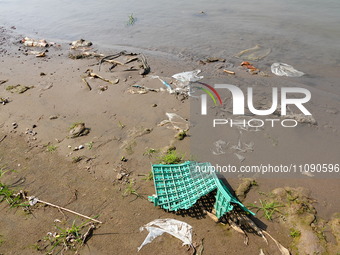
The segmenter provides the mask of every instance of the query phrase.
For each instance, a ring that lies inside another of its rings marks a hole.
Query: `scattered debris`
[[[113,84],[117,84],[119,81],[119,79],[116,79],[113,81],[110,80],[102,77],[99,75],[95,73],[94,73],[92,69],[89,69],[84,73],[88,74],[89,77],[97,78],[109,83]]]
[[[49,117],[50,120],[58,119],[58,116],[56,115],[52,115],[50,116]]]
[[[252,74],[257,74],[259,73],[259,69],[258,69],[251,64],[247,61],[244,61],[239,65],[242,66],[246,67],[248,71]]]
[[[47,202],[43,201],[38,198],[34,196],[31,196],[27,198],[30,206],[33,206],[38,203],[42,203],[59,209],[62,210],[66,211],[71,213],[85,218],[98,223],[102,224],[102,222],[93,218],[89,217],[84,215],[60,206]]]
[[[155,238],[163,234],[163,233],[167,233],[179,239],[183,242],[183,245],[188,245],[192,248],[192,226],[182,221],[180,221],[173,219],[157,219],[140,228],[141,233],[145,228],[149,233],[146,238],[143,242],[138,248],[138,252],[145,245],[152,242]]]
[[[223,58],[211,57],[207,57],[209,58],[206,58],[202,60],[199,61],[200,64],[204,64],[204,65],[208,63],[219,62],[224,62],[227,60]]]
[[[228,74],[235,75],[235,72],[234,71],[230,71],[226,69],[223,69],[223,73],[224,72]]]
[[[72,45],[71,49],[75,49],[81,47],[88,47],[92,46],[92,42],[91,41],[87,41],[83,39],[79,39],[81,40],[77,40],[70,43],[70,45]]]
[[[243,156],[237,153],[234,153],[234,154],[238,159],[240,162],[243,162],[246,158]]]
[[[183,131],[188,131],[189,129],[189,125],[188,121],[183,118],[179,115],[175,113],[166,113],[168,120],[164,120],[159,123],[158,126],[162,126],[166,125],[170,123],[172,124],[172,128],[176,130]]]
[[[187,135],[186,131],[184,130],[180,130],[175,136],[176,139],[179,140],[183,140]]]
[[[71,128],[69,133],[71,138],[75,138],[81,136],[87,135],[89,133],[90,129],[85,127],[85,123],[77,123],[73,124]]]
[[[273,73],[278,76],[298,77],[300,77],[304,75],[304,73],[299,71],[295,69],[290,65],[283,63],[274,63],[271,65],[271,69],[272,73]]]
[[[150,71],[150,67],[147,62],[146,57],[141,53],[138,54],[134,53],[128,53],[125,51],[121,51],[121,52],[111,55],[106,56],[101,59],[99,63],[99,71],[100,69],[102,64],[106,62],[112,64],[112,65],[109,69],[109,71],[113,71],[111,70],[118,65],[125,65],[131,62],[136,61],[141,62],[139,74],[141,75],[145,75],[149,73]],[[126,71],[132,71],[138,69],[129,69]],[[123,59],[119,60],[116,59],[120,57],[123,57]]]
[[[235,57],[245,59],[243,60],[257,61],[262,59],[269,55],[271,53],[271,49],[270,48],[266,49],[259,45],[256,45],[255,47],[244,50],[238,53]]]
[[[213,155],[221,155],[226,153],[226,150],[229,143],[226,142],[222,140],[219,140],[214,142],[214,148],[211,150]]]
[[[24,46],[33,47],[49,47],[49,45],[46,40],[42,39],[43,40],[37,40],[30,38],[26,37],[24,38],[20,41],[20,42],[24,44]]]
[[[71,59],[79,59],[95,57],[104,57],[104,55],[99,53],[86,51],[81,51],[83,52],[74,53],[76,54],[71,53],[67,56]]]
[[[130,26],[134,25],[137,20],[137,18],[133,17],[133,14],[132,14],[128,16],[129,20],[128,19],[127,25]]]
[[[8,79],[4,80],[0,80],[0,85],[1,85],[9,81]]]
[[[196,82],[204,78],[203,76],[196,76],[202,71],[200,70],[193,70],[195,71],[190,71],[179,73],[178,73],[171,76],[181,83],[179,84],[182,88],[190,84],[190,82]]]
[[[11,92],[12,93],[16,93],[21,94],[34,87],[32,85],[31,87],[25,86],[18,84],[19,85],[16,85],[12,86],[14,85],[8,86],[7,85],[6,90]]]
[[[92,88],[86,79],[87,78],[82,78],[82,80],[86,85],[89,89],[91,92]]]
[[[0,103],[3,105],[5,105],[10,102],[9,99],[10,98],[6,98],[0,97]]]

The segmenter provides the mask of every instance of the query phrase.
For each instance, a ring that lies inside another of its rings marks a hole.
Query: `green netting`
[[[218,219],[233,208],[232,202],[240,205],[242,209],[253,214],[241,203],[240,203],[220,181],[217,177],[215,173],[210,171],[211,163],[201,163],[190,161],[188,161],[182,164],[170,165],[153,165],[152,168],[156,193],[154,196],[149,196],[149,200],[153,202],[157,206],[170,211],[176,211],[180,209],[188,209],[196,203],[198,199],[216,189],[217,189],[215,208]]]

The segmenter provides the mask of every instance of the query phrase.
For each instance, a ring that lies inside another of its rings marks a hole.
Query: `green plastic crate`
[[[152,168],[154,182],[156,193],[154,196],[149,196],[149,200],[153,202],[157,206],[170,211],[176,211],[180,209],[188,209],[196,203],[198,199],[216,189],[217,189],[215,208],[217,217],[219,218],[229,211],[233,209],[233,205],[231,203],[239,204],[242,209],[252,214],[245,206],[236,199],[217,177],[215,173],[207,171],[205,172],[200,171],[196,172],[192,171],[197,167],[209,169],[210,163],[201,163],[190,161],[181,164],[167,165],[153,165]]]

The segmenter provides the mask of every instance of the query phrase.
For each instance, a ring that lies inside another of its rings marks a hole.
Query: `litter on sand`
[[[234,56],[245,60],[256,61],[260,60],[264,58],[270,54],[271,50],[270,48],[263,48],[262,46],[258,45],[255,46],[255,47],[244,50],[238,53],[238,54]]]
[[[23,38],[20,42],[24,44],[24,46],[33,47],[46,47],[50,46],[47,42],[47,41],[43,39],[41,40],[37,40],[30,38],[27,37]]]
[[[145,245],[152,242],[155,238],[163,234],[163,233],[167,233],[179,239],[183,242],[183,245],[187,245],[192,246],[192,226],[184,222],[173,219],[157,219],[140,228],[141,233],[145,228],[149,233],[148,235],[145,239],[142,244],[138,247],[138,251]]]
[[[201,197],[206,195],[214,190],[217,190],[216,199],[214,206],[217,218],[221,218],[226,213],[232,210],[236,204],[244,211],[254,215],[254,213],[249,210],[238,200],[234,197],[228,189],[218,177],[215,172],[211,171],[211,163],[200,163],[192,161],[188,161],[182,164],[164,165],[152,165],[152,169],[156,194],[152,196],[149,196],[149,201],[153,202],[155,206],[159,206],[164,209],[171,211],[177,211],[181,209],[190,209]]]
[[[190,82],[196,82],[204,78],[204,76],[196,76],[202,71],[200,70],[193,70],[195,71],[190,71],[174,74],[172,77],[181,83],[179,85],[182,87],[186,86],[190,84]]]
[[[298,77],[300,77],[304,75],[304,73],[295,69],[290,65],[283,63],[273,63],[271,66],[271,72],[278,76]]]
[[[75,49],[81,47],[88,47],[92,46],[92,42],[90,41],[85,40],[83,39],[79,39],[81,40],[77,40],[70,43],[71,47],[72,45],[71,49]]]
[[[189,125],[188,121],[184,119],[184,118],[179,115],[175,113],[166,113],[166,116],[169,118],[166,120],[164,120],[159,123],[158,126],[163,126],[165,125],[172,124],[172,128],[176,130],[185,130],[185,131],[189,130]]]
[[[248,61],[244,61],[239,65],[245,67],[246,67],[248,71],[252,74],[257,74],[259,71],[259,69],[255,67],[250,63]]]

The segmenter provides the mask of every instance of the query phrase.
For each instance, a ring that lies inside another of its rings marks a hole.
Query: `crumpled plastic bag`
[[[195,71],[191,71],[174,74],[172,77],[181,83],[179,85],[183,87],[189,85],[190,82],[195,82],[204,78],[204,76],[196,76],[202,71],[200,70],[193,70]]]
[[[168,118],[168,120],[164,120],[159,123],[158,126],[163,126],[168,124],[171,123],[173,129],[181,131],[182,130],[189,130],[189,126],[188,121],[184,119],[184,118],[179,115],[175,113],[166,113],[166,115]]]
[[[163,234],[163,233],[167,233],[183,241],[183,245],[192,245],[192,226],[184,222],[173,219],[157,219],[140,228],[141,233],[145,228],[149,233],[148,235],[145,239],[142,244],[138,247],[138,251],[145,245],[152,242],[155,238]]]
[[[296,77],[300,77],[304,75],[304,73],[299,71],[295,69],[290,65],[283,63],[273,63],[271,66],[271,71],[276,75],[281,76]]]

